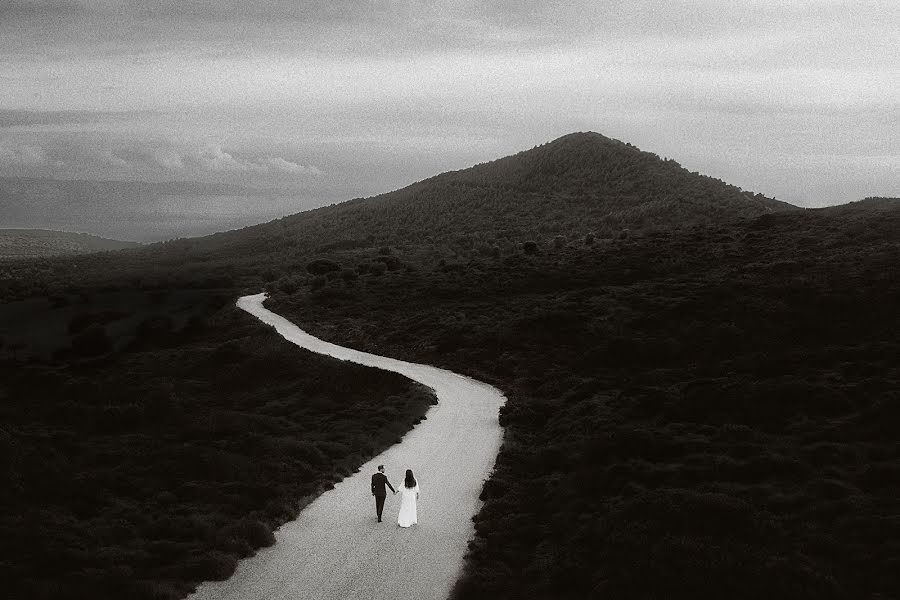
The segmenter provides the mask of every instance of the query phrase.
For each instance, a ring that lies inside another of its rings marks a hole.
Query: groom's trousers
[[[376,510],[378,519],[378,521],[382,521],[382,516],[386,495],[375,495],[376,506]]]

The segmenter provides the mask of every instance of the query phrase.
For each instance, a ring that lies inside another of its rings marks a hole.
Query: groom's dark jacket
[[[392,492],[395,492],[394,488],[392,487],[387,478],[383,473],[378,472],[372,476],[371,485],[372,494],[376,496],[386,496],[386,491],[385,486],[391,489]]]

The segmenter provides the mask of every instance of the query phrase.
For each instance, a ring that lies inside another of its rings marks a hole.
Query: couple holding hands
[[[373,474],[371,482],[371,491],[376,501],[376,510],[378,522],[382,522],[382,514],[387,493],[386,488],[390,488],[393,494],[401,493],[401,504],[398,519],[398,525],[405,528],[417,523],[417,501],[419,494],[419,487],[411,469],[407,469],[403,485],[399,490],[395,490],[384,474],[384,466],[379,464],[377,473]]]

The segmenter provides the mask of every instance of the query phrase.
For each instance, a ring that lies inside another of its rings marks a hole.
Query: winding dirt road
[[[309,335],[284,318],[263,308],[264,294],[240,297],[236,305],[274,327],[283,337],[301,347],[340,359],[395,372],[435,389],[440,403],[429,410],[425,419],[395,445],[362,466],[360,471],[338,483],[303,510],[297,519],[282,526],[275,534],[276,544],[241,562],[229,581],[203,583],[190,599],[255,600],[445,599],[459,576],[466,544],[473,534],[471,518],[480,508],[479,493],[494,464],[502,436],[497,416],[505,398],[498,390],[486,384],[438,368],[391,359],[340,347]],[[382,524],[377,523],[369,481],[378,464],[386,465],[386,475],[395,487],[402,484],[404,470],[412,467],[421,486],[417,525],[407,530],[396,525],[400,497],[388,495]]]

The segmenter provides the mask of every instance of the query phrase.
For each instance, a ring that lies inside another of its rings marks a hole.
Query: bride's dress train
[[[417,523],[417,499],[419,492],[419,485],[417,484],[412,488],[400,487],[399,492],[401,495],[401,505],[398,517],[398,524],[402,527],[409,527]]]

